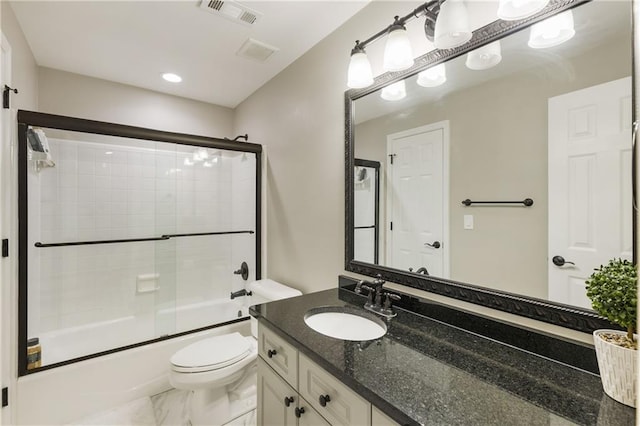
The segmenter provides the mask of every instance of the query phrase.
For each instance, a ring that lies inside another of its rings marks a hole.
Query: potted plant
[[[597,269],[586,282],[587,294],[592,303],[592,307],[596,312],[610,321],[624,328],[627,332],[614,330],[594,330],[594,342],[601,379],[605,393],[617,401],[629,406],[636,407],[636,399],[637,334],[635,334],[637,317],[637,267],[627,260],[611,259],[608,264]]]

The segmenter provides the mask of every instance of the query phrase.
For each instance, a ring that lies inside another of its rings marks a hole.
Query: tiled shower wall
[[[33,248],[36,241],[44,243],[158,237],[164,234],[251,230],[256,231],[255,158],[253,154],[109,137],[106,142],[48,138],[56,166],[38,171],[31,168],[28,176],[29,212],[29,337],[49,332],[134,317],[136,325],[130,331],[130,343],[184,330],[176,329],[176,308],[229,298],[229,292],[245,286],[240,276],[232,274],[244,260],[250,265],[250,280],[255,278],[255,234],[187,237],[158,241],[43,248]],[[200,326],[210,325],[206,317]]]

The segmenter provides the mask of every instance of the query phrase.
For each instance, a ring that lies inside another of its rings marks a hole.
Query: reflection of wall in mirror
[[[450,233],[451,279],[482,285],[505,291],[547,299],[547,98],[631,75],[631,38],[622,38],[582,55],[562,60],[550,65],[536,67],[465,90],[453,93],[432,103],[367,121],[356,126],[355,153],[357,157],[381,161],[383,169],[386,165],[386,135],[443,120],[450,120],[451,129],[450,176]],[[534,207],[463,207],[460,202],[467,198],[482,200],[517,200],[532,197],[535,201]],[[385,224],[385,184],[381,182],[380,208],[382,229],[389,228]],[[464,214],[474,214],[475,230],[463,230]],[[384,231],[380,236],[382,246],[387,241]]]

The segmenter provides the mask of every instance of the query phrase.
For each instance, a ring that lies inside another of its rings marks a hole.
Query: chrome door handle
[[[441,243],[439,241],[435,241],[432,243],[424,243],[424,245],[435,249],[439,249],[441,247]]]
[[[562,256],[557,255],[552,258],[552,263],[557,266],[560,267],[564,266],[566,264],[570,264],[575,266],[575,263],[570,261],[566,261]]]

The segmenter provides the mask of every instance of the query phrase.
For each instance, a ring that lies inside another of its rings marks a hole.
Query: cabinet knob
[[[294,397],[286,397],[285,395],[284,402],[285,406],[287,407],[291,406],[289,405],[294,402]]]
[[[299,407],[301,408],[296,407],[295,412],[295,416],[298,418],[300,418],[303,413],[304,415],[305,410],[304,407]]]
[[[269,358],[271,358],[277,354],[277,352],[274,348],[274,350],[272,350],[271,349],[267,351],[267,354]]]
[[[328,394],[326,395],[320,395],[319,398],[319,402],[322,407],[324,407],[328,404],[327,403],[331,401],[331,399],[329,395]]]

